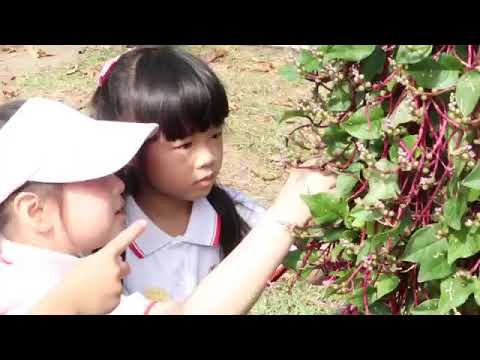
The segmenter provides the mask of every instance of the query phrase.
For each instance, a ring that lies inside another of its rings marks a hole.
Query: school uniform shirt
[[[13,242],[6,239],[0,234],[0,315],[28,314],[34,305],[40,301],[53,287],[60,283],[66,274],[79,259],[70,255],[49,250]],[[152,302],[139,293],[128,296],[122,296],[119,306],[111,314],[115,315],[144,314],[151,308]]]
[[[130,264],[131,270],[130,274],[124,278],[124,290],[127,295],[137,291],[146,296],[153,294],[161,295],[162,299],[154,298],[158,300],[168,299],[182,300],[189,296],[204,277],[219,263],[222,258],[220,243],[221,220],[207,198],[202,198],[193,202],[190,219],[184,234],[179,236],[170,236],[150,220],[130,195],[126,200],[127,225],[139,219],[147,220],[148,225],[144,233],[137,239],[132,242],[126,252],[126,261]],[[259,221],[266,210],[250,198],[241,192],[225,188],[235,203],[239,214],[252,228]]]

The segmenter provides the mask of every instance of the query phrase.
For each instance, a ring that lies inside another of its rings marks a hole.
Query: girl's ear
[[[12,204],[12,210],[16,218],[21,226],[28,226],[33,228],[39,232],[46,232],[50,230],[52,225],[51,216],[49,216],[49,212],[45,202],[39,195],[32,192],[21,192],[14,197]]]

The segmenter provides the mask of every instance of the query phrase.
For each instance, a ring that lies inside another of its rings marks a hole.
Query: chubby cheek
[[[62,216],[65,228],[70,239],[81,251],[90,251],[102,247],[117,234],[122,229],[123,225],[122,221],[116,217],[112,210],[112,206],[106,197],[91,195],[90,196],[76,192],[67,192],[64,197],[62,209]]]

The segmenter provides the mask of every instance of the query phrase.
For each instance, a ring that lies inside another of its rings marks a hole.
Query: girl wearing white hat
[[[0,314],[19,314],[37,312],[44,300],[57,289],[84,256],[106,245],[106,256],[97,262],[118,260],[118,266],[110,267],[117,272],[117,279],[128,272],[128,267],[118,259],[120,252],[145,228],[145,222],[139,221],[120,235],[125,223],[124,201],[122,195],[124,183],[113,174],[126,165],[133,157],[146,139],[154,134],[157,128],[156,124],[120,123],[94,120],[58,102],[36,98],[27,101],[0,129],[0,168],[2,172],[0,179]],[[293,240],[289,230],[290,226],[304,224],[309,216],[308,209],[298,196],[308,188],[317,191],[328,191],[335,183],[335,178],[304,170],[292,173],[285,187],[267,214],[234,251],[204,279],[190,297],[178,302],[155,303],[136,293],[121,298],[111,314],[187,314],[191,313],[210,314],[240,314],[248,311],[260,294],[269,276],[285,255]],[[107,244],[113,237],[117,237],[113,245]],[[43,309],[49,309],[49,302]]]

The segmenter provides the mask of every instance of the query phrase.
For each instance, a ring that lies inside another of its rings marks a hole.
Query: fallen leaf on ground
[[[79,71],[79,67],[77,63],[76,65],[69,69],[65,74],[66,75],[71,75]]]
[[[21,92],[17,89],[2,89],[2,94],[5,99],[11,99],[17,97],[20,93]]]
[[[51,54],[48,53],[44,50],[40,48],[35,48],[34,46],[28,45],[26,47],[27,52],[33,57],[36,58],[40,58],[53,56],[55,55]]]
[[[14,53],[18,51],[15,48],[11,47],[3,47],[0,49],[2,52],[6,52],[8,54]]]
[[[261,62],[247,68],[248,70],[256,72],[269,72],[273,70],[275,70],[275,68],[273,64],[268,62]]]
[[[229,52],[225,49],[214,49],[211,53],[207,54],[207,55],[204,60],[208,63],[212,63],[217,61],[220,59],[224,58],[228,53]]]

